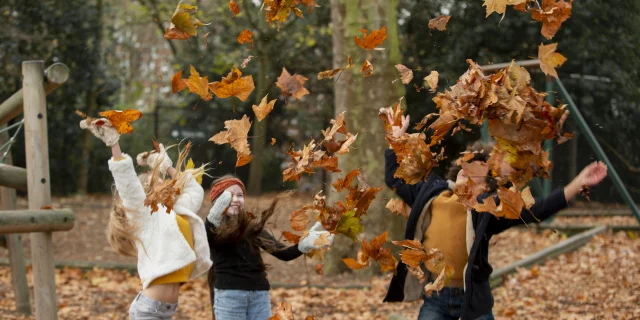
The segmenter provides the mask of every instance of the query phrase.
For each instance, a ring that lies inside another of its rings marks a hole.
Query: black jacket
[[[494,302],[489,283],[489,278],[493,270],[488,260],[488,248],[491,237],[513,226],[524,223],[536,223],[544,220],[568,205],[564,195],[563,189],[557,189],[545,198],[535,198],[535,204],[528,210],[524,210],[521,214],[522,219],[500,219],[489,213],[480,214],[474,210],[470,212],[474,230],[473,243],[469,252],[468,261],[464,278],[465,287],[462,320],[475,319],[491,312]],[[422,213],[429,211],[423,209],[428,203],[442,192],[449,189],[449,184],[443,179],[433,174],[428,177],[426,181],[422,181],[414,185],[408,185],[401,179],[392,177],[398,167],[395,153],[389,149],[385,151],[385,181],[387,186],[392,189],[412,208],[406,226],[405,239],[414,239]],[[390,302],[407,301],[405,294],[407,281],[419,281],[408,272],[406,265],[400,261],[383,302]],[[493,195],[486,194],[479,197],[483,199]],[[496,204],[498,200],[496,196]]]

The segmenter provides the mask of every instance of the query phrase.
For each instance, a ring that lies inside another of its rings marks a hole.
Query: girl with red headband
[[[271,316],[271,308],[269,292],[270,288],[266,272],[266,267],[261,257],[261,248],[282,261],[289,261],[313,250],[327,247],[313,243],[322,235],[327,235],[331,244],[334,236],[323,229],[320,223],[316,223],[298,245],[287,247],[264,229],[265,224],[274,212],[278,199],[274,200],[269,208],[261,213],[260,217],[253,216],[244,210],[245,186],[240,180],[232,176],[225,176],[213,182],[210,195],[213,204],[205,223],[213,265],[209,272],[208,280],[214,319],[221,320],[265,320]]]

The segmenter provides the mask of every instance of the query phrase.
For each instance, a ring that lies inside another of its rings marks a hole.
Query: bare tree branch
[[[153,10],[151,10],[152,15],[152,19],[162,34],[166,33],[165,32],[165,29],[160,19],[159,12],[157,8],[157,4],[155,0],[149,0],[149,4],[145,3],[147,2],[143,0],[137,0],[138,2],[144,6],[149,7]],[[165,39],[166,43],[169,45],[172,52],[174,56],[177,56],[177,50],[175,46],[171,40],[169,39]]]

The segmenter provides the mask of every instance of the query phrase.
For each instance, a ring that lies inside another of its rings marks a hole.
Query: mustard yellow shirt
[[[180,284],[188,282],[189,278],[192,273],[194,266],[193,262],[192,263],[180,269],[166,275],[160,277],[153,280],[150,285],[164,284],[173,283],[180,283]],[[179,229],[192,249],[194,248],[194,242],[191,227],[186,217],[176,214],[176,221],[178,225]]]
[[[463,272],[468,260],[466,245],[466,228],[467,214],[465,206],[458,202],[458,197],[450,191],[445,191],[433,200],[431,207],[431,222],[424,235],[423,244],[428,253],[431,248],[437,248],[443,253],[445,263],[453,267],[455,272],[448,286],[455,287],[461,287],[464,285],[463,280]],[[440,270],[436,270],[435,266],[427,264],[427,270],[433,273],[432,278],[436,278]]]

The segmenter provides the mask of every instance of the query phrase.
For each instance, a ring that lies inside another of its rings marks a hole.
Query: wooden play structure
[[[74,216],[72,211],[51,209],[51,199],[47,126],[46,95],[53,91],[65,82],[69,76],[69,68],[61,63],[56,63],[44,70],[44,61],[24,61],[22,65],[23,87],[0,105],[0,159],[6,160],[0,164],[0,234],[6,234],[9,252],[13,287],[15,294],[17,311],[30,314],[29,291],[27,285],[25,264],[20,233],[30,233],[36,319],[57,319],[57,309],[52,238],[52,232],[70,230],[74,224]],[[26,169],[12,166],[10,152],[11,145],[15,140],[15,136],[9,137],[8,130],[17,126],[19,130],[24,124]],[[16,210],[16,190],[27,191],[28,199],[28,210]],[[22,113],[24,118],[8,127],[5,124]]]

